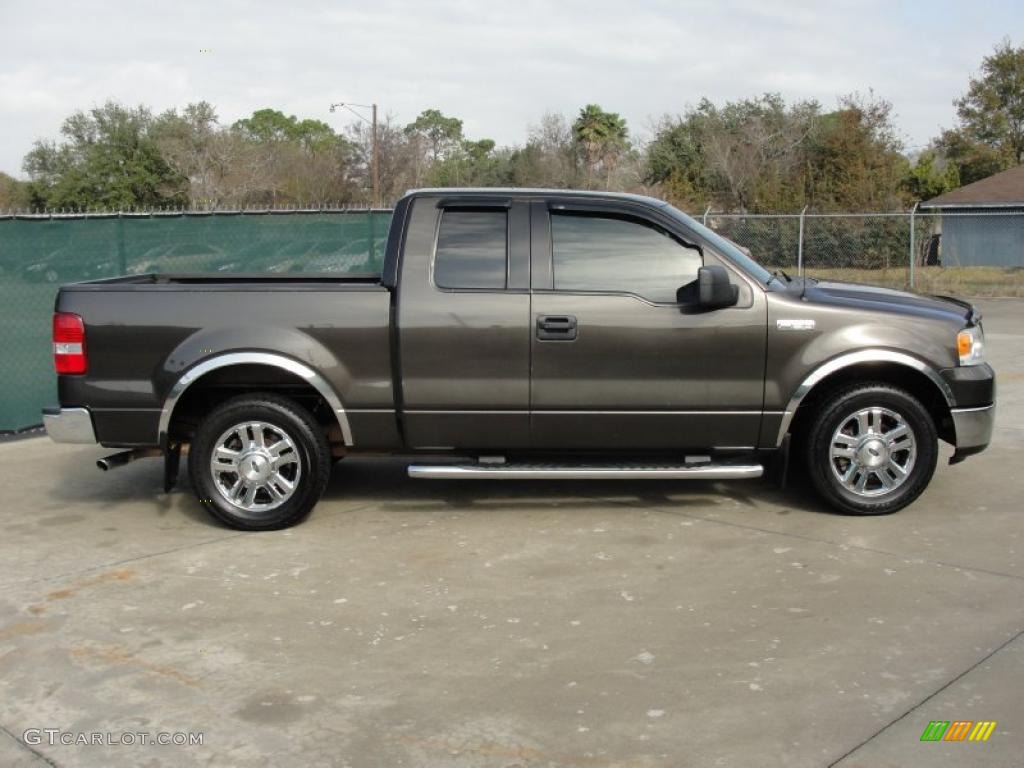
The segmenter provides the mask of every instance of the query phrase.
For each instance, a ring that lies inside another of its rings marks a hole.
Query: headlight
[[[973,326],[960,331],[957,336],[957,347],[960,365],[967,366],[980,364],[985,362],[984,349],[984,336],[981,326]]]

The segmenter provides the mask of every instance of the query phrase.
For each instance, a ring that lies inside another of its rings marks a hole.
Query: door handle
[[[575,340],[577,336],[577,317],[565,315],[560,316],[550,315],[539,315],[537,319],[537,338],[541,340]]]

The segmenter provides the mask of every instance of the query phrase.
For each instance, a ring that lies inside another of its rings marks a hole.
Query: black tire
[[[912,503],[924,490],[934,474],[938,456],[937,433],[933,418],[919,401],[903,389],[881,382],[869,382],[840,389],[826,397],[819,407],[806,434],[804,457],[806,472],[818,492],[835,508],[845,513],[857,515],[880,515],[893,513]],[[857,413],[872,409],[871,422],[881,421],[881,430],[894,434],[901,421],[908,428],[914,444],[913,459],[909,448],[900,451],[891,449],[907,443],[898,441],[890,444],[885,433],[880,435],[881,445],[870,430],[861,435],[854,427],[837,435],[843,425],[852,425]],[[849,451],[854,455],[849,460],[833,454],[833,436],[840,438],[835,444],[836,451]],[[895,469],[886,469],[890,457],[907,470],[903,476]],[[866,478],[863,489],[858,492],[856,487],[862,476]],[[895,486],[888,490],[882,475]],[[845,484],[839,475],[847,476],[848,471],[852,475]],[[870,466],[873,461],[883,462],[877,467]],[[847,440],[854,444],[847,449]]]
[[[331,454],[324,430],[307,411],[289,399],[266,393],[236,396],[215,407],[200,423],[189,451],[189,471],[194,490],[202,505],[217,519],[237,530],[271,530],[291,526],[305,518],[323,494],[330,477]],[[233,432],[238,449],[237,472],[227,463],[215,474],[211,461],[222,438],[234,427],[248,423],[244,430]],[[243,432],[247,440],[275,440],[274,447],[283,436],[288,444],[283,450],[288,468],[277,469],[271,456],[253,443],[248,452],[241,440]],[[256,492],[248,508],[240,495],[237,502],[231,501],[229,485],[245,483],[240,473],[246,469],[256,478],[250,485],[267,480]],[[273,495],[268,488],[280,496],[290,493],[283,501]],[[256,438],[255,424],[259,424],[260,437]],[[297,482],[286,485],[289,476]]]

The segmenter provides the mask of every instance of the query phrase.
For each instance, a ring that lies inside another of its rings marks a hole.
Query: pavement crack
[[[1024,635],[1024,629],[1020,629],[1011,637],[927,696],[849,750],[837,759],[827,765],[826,768],[833,768],[848,757],[886,731],[912,714],[941,693],[956,683],[998,653],[1006,648]]]
[[[45,765],[55,768],[60,768],[58,763],[41,752],[17,737],[4,725],[0,725],[0,732],[5,734],[22,749],[32,754]]]
[[[248,532],[238,532],[224,536],[183,545],[155,552],[147,553],[117,561],[91,566],[81,569],[43,578],[1,585],[5,588],[53,583],[74,577],[82,576],[93,572],[105,570],[165,555],[227,541],[244,535]]]
[[[78,577],[98,571],[102,571],[162,556],[218,543],[253,534],[249,531],[237,531],[220,537],[187,544],[155,552],[147,553],[124,559],[92,566],[85,568],[39,579],[31,579],[26,581],[0,584],[0,588],[10,588],[58,582],[69,578]],[[324,517],[335,517],[339,515],[363,510],[377,506],[377,501],[331,514],[324,515]]]

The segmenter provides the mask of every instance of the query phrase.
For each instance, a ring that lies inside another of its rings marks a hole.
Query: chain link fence
[[[51,315],[59,284],[134,274],[206,272],[215,273],[360,273],[380,271],[392,211],[366,209],[301,211],[20,215],[0,216],[0,313],[4,327],[4,363],[0,375],[0,432],[16,431],[39,423],[41,407],[58,402],[51,353]]]
[[[18,430],[38,423],[40,407],[57,401],[50,352],[50,319],[57,287],[62,283],[152,272],[344,273],[380,271],[391,214],[390,210],[337,210],[28,215],[0,216],[0,312],[5,327],[4,364],[0,378],[0,431]],[[824,279],[860,282],[931,293],[973,296],[1024,296],[1024,210],[1011,212],[916,211],[912,213],[749,215],[708,211],[695,217],[743,247],[765,267]]]
[[[696,216],[712,228],[745,248],[753,257],[768,268],[821,279],[860,282],[927,293],[954,294],[969,296],[1024,296],[1024,211],[919,211],[904,213],[751,215],[709,212]]]

